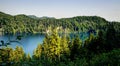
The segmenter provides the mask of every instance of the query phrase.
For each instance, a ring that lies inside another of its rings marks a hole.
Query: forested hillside
[[[23,33],[45,33],[50,32],[50,34],[46,34],[44,39],[43,43],[39,44],[35,50],[34,51],[32,56],[29,55],[31,54],[26,54],[23,49],[22,47],[18,47],[18,46],[14,49],[6,46],[12,44],[9,42],[5,42],[1,40],[0,47],[0,65],[5,66],[120,66],[120,23],[118,22],[110,22],[106,20],[103,18],[96,16],[80,16],[69,18],[63,18],[59,19],[51,18],[34,18],[30,16],[23,15],[19,15],[13,16],[0,12],[0,26],[1,32],[3,32],[5,34],[12,33],[10,34]],[[78,36],[79,32],[85,32],[89,34],[89,35],[84,41]],[[65,34],[65,33],[73,32],[78,33],[77,35],[76,33],[73,39],[70,38],[70,36]],[[65,32],[61,35],[59,35],[60,32]],[[19,35],[17,38],[17,39],[21,39]],[[96,35],[93,34],[96,33]]]
[[[58,32],[69,32],[67,33],[72,32],[86,32],[90,30],[95,31],[102,30],[106,30],[108,26],[112,24],[116,31],[119,31],[120,29],[120,23],[116,22],[111,22],[107,21],[103,18],[96,16],[78,16],[70,18],[64,18],[58,19],[46,17],[40,18],[36,17],[36,18],[34,17],[33,19],[33,17],[22,14],[13,16],[8,14],[6,14],[2,12],[0,12],[0,28],[4,34],[9,33],[15,34],[16,33],[46,33],[47,31],[51,32],[50,31],[54,26],[54,28],[58,28],[60,31]]]

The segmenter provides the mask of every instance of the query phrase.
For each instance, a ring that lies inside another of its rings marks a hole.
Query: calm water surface
[[[26,54],[30,53],[30,55],[33,55],[33,52],[38,45],[38,44],[42,44],[45,37],[45,35],[43,34],[30,34],[28,35],[24,35],[20,41],[18,41],[22,44],[17,43],[13,43],[10,45],[9,46],[9,47],[16,48],[16,46],[22,46],[23,49]],[[0,35],[0,41],[3,40],[5,42],[9,41],[8,40],[9,35],[8,37],[8,35]],[[87,36],[88,38],[88,34],[82,33],[81,33],[77,35],[81,38],[80,39],[84,40]],[[15,40],[16,39],[16,35],[10,35],[10,37],[11,40]],[[74,35],[76,34],[72,34],[72,33],[68,35],[72,38],[74,38]]]
[[[22,48],[23,48],[25,53],[28,54],[29,52],[31,56],[32,55],[34,50],[37,46],[38,44],[42,44],[42,43],[44,39],[45,35],[41,34],[43,35],[39,34],[36,34],[32,35],[24,35],[20,41],[19,42],[21,43],[13,43],[10,45],[8,46],[14,48],[17,46],[22,46]],[[9,41],[8,40],[9,35],[8,37],[8,35],[4,35],[0,36],[0,41],[3,40],[5,42]],[[16,38],[16,35],[10,35],[10,39],[13,40],[17,39]]]

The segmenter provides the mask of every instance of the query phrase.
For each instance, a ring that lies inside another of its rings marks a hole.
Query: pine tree
[[[69,44],[69,40],[67,40],[66,36],[63,36],[61,39],[61,46],[60,44],[61,48],[60,47],[61,51],[61,54],[65,55],[63,54],[65,54],[69,55],[70,51],[69,46],[68,42]]]
[[[46,57],[52,60],[57,60],[58,57],[60,60],[60,37],[59,37],[56,29],[54,29],[51,35],[45,38],[45,40],[43,42],[43,50]]]
[[[34,54],[33,54],[36,59],[40,59],[42,52],[42,45],[40,44],[39,43],[37,47],[34,51]]]
[[[23,59],[24,53],[23,48],[18,46],[17,45],[14,51],[14,60],[15,62],[19,62]]]

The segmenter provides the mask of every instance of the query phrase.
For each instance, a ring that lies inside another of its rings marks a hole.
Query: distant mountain
[[[49,17],[45,16],[41,17],[38,17],[34,15],[28,15],[28,17],[35,19],[56,19],[53,17]]]
[[[28,15],[28,17],[35,19],[39,19],[40,18],[34,15]]]
[[[31,18],[28,16],[24,14],[21,14],[13,16],[14,18],[14,20],[19,21],[26,21],[26,22],[30,20],[34,20],[36,19]]]
[[[40,19],[54,19],[56,18],[52,17],[42,16],[44,17],[40,17]]]

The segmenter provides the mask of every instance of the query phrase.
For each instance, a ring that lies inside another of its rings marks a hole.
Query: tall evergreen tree
[[[42,46],[43,45],[39,44],[36,49],[35,49],[33,54],[34,58],[39,59],[40,59],[42,52]]]
[[[48,56],[46,57],[52,60],[57,60],[58,57],[60,60],[60,52],[61,54],[60,49],[60,38],[58,34],[56,29],[54,29],[51,35],[45,38],[44,42],[43,43],[43,49],[45,56]]]
[[[17,45],[14,51],[14,60],[15,62],[19,62],[23,59],[24,53],[23,48],[18,46]]]

